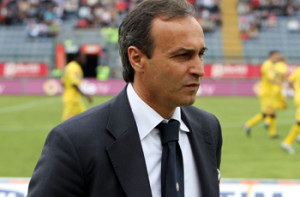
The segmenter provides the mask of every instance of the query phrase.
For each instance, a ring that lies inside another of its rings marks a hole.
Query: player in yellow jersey
[[[297,109],[296,112],[296,122],[292,127],[288,135],[285,139],[281,144],[281,147],[285,150],[290,154],[294,154],[295,152],[291,145],[294,140],[296,139],[297,135],[300,135],[300,67],[298,67],[289,77],[289,79],[288,79],[290,87],[293,87],[295,93],[294,96],[294,103]]]
[[[81,67],[85,62],[84,56],[80,53],[80,49],[76,46],[71,49],[70,48],[69,56],[71,60],[66,66],[64,70],[64,73],[61,79],[64,87],[64,90],[62,98],[63,98],[63,103],[64,107],[62,121],[66,120],[82,112],[86,109],[81,99],[81,96],[85,96],[89,102],[93,102],[90,96],[83,93],[80,89],[80,84],[83,77],[83,72]]]
[[[275,82],[273,90],[274,91],[275,99],[275,104],[276,110],[283,110],[287,108],[287,100],[285,96],[284,96],[282,92],[283,86],[285,82],[287,77],[288,69],[286,62],[286,58],[282,56],[281,56],[275,64],[274,67],[274,80]],[[268,128],[270,124],[270,119],[266,118],[265,121],[265,127]]]
[[[260,100],[261,108],[262,112],[257,114],[245,123],[244,128],[245,131],[247,136],[250,136],[251,127],[252,127],[265,119],[269,124],[268,131],[269,129],[269,134],[271,138],[277,138],[278,136],[276,130],[276,102],[274,90],[277,83],[275,79],[275,75],[274,68],[275,64],[278,60],[279,56],[279,52],[277,51],[271,51],[269,54],[269,58],[264,62],[261,68],[261,76],[260,87],[258,95]]]
[[[286,97],[282,94],[282,88],[287,77],[288,71],[288,67],[286,63],[286,58],[281,56],[278,61],[278,62],[275,63],[274,69],[275,75],[275,79],[277,82],[277,84],[275,84],[275,90],[274,90],[276,94],[276,108],[279,109],[286,109],[287,107],[287,101]]]

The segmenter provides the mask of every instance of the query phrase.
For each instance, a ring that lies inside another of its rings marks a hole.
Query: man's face
[[[276,52],[277,53],[274,53],[271,57],[271,61],[274,62],[278,61],[280,56],[280,54]]]
[[[192,17],[185,17],[183,18],[178,18],[166,21],[156,18],[152,21],[152,29],[151,34],[154,40],[154,49],[152,57],[145,60],[145,68],[143,74],[143,90],[144,99],[149,105],[155,109],[171,110],[178,106],[183,106],[192,104],[194,102],[196,94],[200,85],[200,80],[204,73],[204,63],[202,57],[206,48],[205,47],[203,30],[197,21]]]
[[[86,56],[85,55],[81,53],[78,58],[78,62],[81,66],[85,66],[86,62]]]

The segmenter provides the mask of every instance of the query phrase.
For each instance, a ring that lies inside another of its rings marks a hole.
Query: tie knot
[[[180,123],[176,120],[172,119],[167,123],[162,122],[155,128],[158,128],[160,131],[161,141],[163,145],[169,142],[176,141],[178,141],[179,129]]]

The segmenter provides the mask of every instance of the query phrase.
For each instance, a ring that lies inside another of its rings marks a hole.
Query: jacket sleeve
[[[216,152],[217,162],[218,168],[220,168],[221,158],[221,152],[223,141],[222,135],[221,128],[219,121],[217,119],[217,127],[218,125],[217,134],[218,138],[217,139],[217,144],[216,142],[217,146]]]
[[[218,139],[217,137],[216,144],[217,145],[216,152],[217,163],[218,169],[218,179],[220,182],[221,176],[220,171],[221,155],[223,141],[222,134],[222,130],[219,122],[217,118],[217,127],[218,125],[217,133]]]
[[[36,166],[29,184],[28,193],[28,197],[54,197],[76,197],[83,196],[84,190],[84,186],[83,173],[81,169],[80,162],[77,152],[76,148],[64,130],[56,126],[49,134],[47,138],[39,160]]]

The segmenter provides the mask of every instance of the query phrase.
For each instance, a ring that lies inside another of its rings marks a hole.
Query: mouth
[[[200,84],[201,83],[195,82],[193,83],[191,83],[184,85],[184,87],[192,90],[197,90],[199,88]]]
[[[194,82],[189,82],[185,84],[185,86],[192,87],[196,86],[199,87],[200,85],[200,81],[192,81]]]

